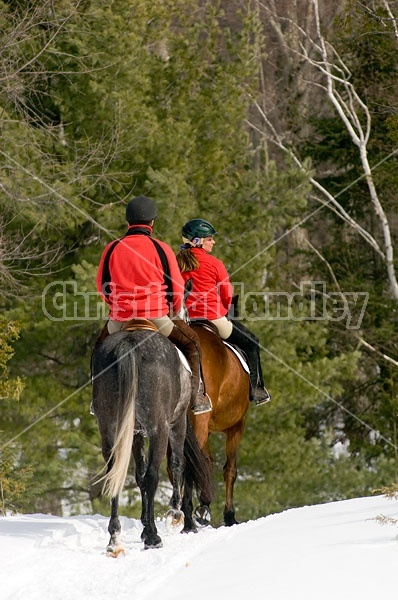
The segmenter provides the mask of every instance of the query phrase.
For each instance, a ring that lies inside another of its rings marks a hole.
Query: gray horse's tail
[[[115,350],[117,360],[119,389],[118,399],[115,438],[108,464],[108,471],[104,478],[103,493],[113,498],[118,496],[123,488],[127,474],[130,460],[134,434],[135,416],[135,406],[138,381],[138,377],[137,358],[134,352],[134,348],[125,344],[120,344]]]

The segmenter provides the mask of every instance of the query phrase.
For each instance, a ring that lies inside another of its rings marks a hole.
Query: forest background
[[[90,353],[106,314],[95,292],[94,277],[103,246],[125,233],[124,207],[129,197],[143,193],[156,199],[160,213],[154,234],[178,251],[182,223],[199,215],[210,220],[219,232],[214,253],[225,262],[240,298],[241,316],[260,339],[265,379],[273,400],[261,408],[251,407],[239,458],[239,477],[236,488],[237,519],[246,520],[294,506],[365,495],[398,481],[397,422],[398,403],[397,286],[396,273],[398,112],[397,108],[398,2],[383,0],[251,0],[166,0],[0,1],[0,292],[0,412],[0,510],[74,514],[109,511],[93,481],[103,464],[95,418],[90,413]],[[223,437],[212,438],[218,485],[215,520],[222,518]],[[124,513],[137,517],[137,491],[130,477],[124,499]],[[168,489],[164,473],[161,488]]]

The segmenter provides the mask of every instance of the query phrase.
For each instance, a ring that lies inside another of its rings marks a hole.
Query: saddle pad
[[[232,350],[239,360],[245,372],[248,372],[246,373],[250,374],[250,371],[247,363],[243,357],[237,349],[233,346],[229,344],[225,341],[222,342],[228,347],[228,348]]]
[[[182,352],[181,350],[180,350],[175,346],[181,362],[187,371],[192,374],[192,372],[187,360],[185,356]]]

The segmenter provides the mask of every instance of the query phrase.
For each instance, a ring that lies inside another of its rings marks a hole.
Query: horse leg
[[[195,522],[193,518],[193,484],[192,476],[187,473],[185,477],[184,490],[181,508],[184,515],[184,524],[183,533],[193,532],[197,532],[197,528]]]
[[[110,539],[108,545],[106,549],[108,555],[116,558],[120,553],[124,553],[124,548],[120,541],[121,527],[120,521],[118,515],[118,497],[114,497],[111,501],[111,515],[110,520],[108,526],[108,531],[110,534]]]
[[[186,420],[185,437],[183,445],[184,471],[184,491],[182,501],[182,510],[184,514],[184,532],[193,531],[197,531],[196,525],[193,516],[193,506],[192,499],[194,486],[209,504],[213,497],[213,489],[211,475],[211,464],[209,458],[204,453],[200,447],[190,420],[187,414]]]
[[[226,432],[226,461],[223,470],[224,479],[226,490],[226,500],[224,510],[224,522],[226,526],[231,526],[238,523],[235,518],[235,510],[233,502],[233,492],[237,474],[237,452],[243,433],[244,423],[240,422]]]
[[[170,431],[169,440],[169,446],[170,450],[168,460],[168,468],[170,473],[170,477],[173,488],[172,496],[170,502],[170,508],[166,516],[166,523],[169,529],[174,529],[184,525],[184,513],[181,509],[182,501],[182,488],[184,464],[184,443],[186,431],[186,418],[184,412],[178,422],[173,424]]]
[[[155,548],[159,548],[163,545],[161,539],[157,532],[154,515],[154,499],[158,484],[159,476],[159,470],[161,462],[166,453],[167,447],[167,440],[164,435],[162,440],[158,431],[151,434],[149,439],[148,462],[145,474],[143,480],[142,491],[142,518],[143,530],[140,538],[144,541],[144,549]]]
[[[133,454],[135,465],[135,476],[137,485],[140,490],[142,500],[141,505],[141,522],[145,522],[146,516],[144,513],[144,508],[147,503],[145,499],[145,493],[144,478],[146,470],[146,459],[144,443],[144,437],[142,433],[136,432],[134,436],[132,452]]]
[[[192,517],[193,511],[193,504],[192,500],[193,494],[193,475],[185,469],[184,485],[184,489],[181,504],[181,508],[183,515],[183,522],[184,526],[182,530],[183,533],[192,532],[196,532],[197,530],[195,523]],[[167,458],[167,470],[170,482],[174,486],[174,481],[171,462],[171,448],[169,447]],[[178,525],[173,521],[170,526]]]
[[[108,531],[110,535],[110,539],[106,549],[107,554],[116,558],[120,553],[124,553],[124,548],[120,541],[121,527],[120,521],[118,515],[118,507],[119,499],[118,496],[111,499],[111,514],[108,526]],[[113,443],[107,434],[103,431],[102,448],[102,453],[105,461],[108,462],[107,473],[111,470],[113,462],[109,460]]]
[[[121,527],[120,521],[118,515],[118,507],[119,499],[118,496],[111,498],[111,514],[108,526],[108,531],[110,535],[110,539],[106,551],[108,555],[116,558],[120,553],[124,553],[124,548],[120,541]],[[108,445],[103,447],[103,454],[106,461],[111,453],[109,452]],[[109,472],[112,467],[112,460],[108,464],[107,471]]]
[[[195,509],[194,513],[196,522],[200,525],[205,526],[210,525],[211,521],[211,511],[210,507],[211,499],[203,495],[202,490],[199,490],[199,506]],[[202,445],[201,448],[203,453],[206,457],[209,463],[211,472],[213,469],[213,458],[211,454],[210,449],[208,442],[208,438],[207,425],[206,428],[206,439],[203,434],[203,430],[198,432],[202,441]]]
[[[148,495],[148,483],[151,479],[151,469],[148,468],[143,435],[137,432],[134,437],[132,451],[135,463],[135,473],[136,481],[141,493],[141,521],[144,527],[140,537],[144,542],[145,548],[161,546],[161,540],[156,531],[154,524],[154,515],[151,516],[151,508],[150,489]],[[157,481],[152,483],[157,487]]]

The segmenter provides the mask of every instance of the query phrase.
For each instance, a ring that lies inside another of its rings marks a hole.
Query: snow
[[[143,600],[214,600],[226,597],[230,600],[245,600],[245,596],[270,600],[335,600],[348,598],[366,600],[381,596],[394,597],[396,590],[396,569],[398,562],[398,525],[382,525],[375,520],[378,515],[398,518],[398,502],[377,496],[292,509],[227,528],[203,528],[197,533],[183,534],[166,531],[165,520],[159,519],[157,525],[164,544],[161,549],[144,551],[140,539],[141,525],[138,520],[121,517],[125,553],[116,559],[106,556],[108,516],[59,517],[41,514],[0,517],[0,560],[2,576],[0,600],[73,600],[104,600],[109,598]]]

